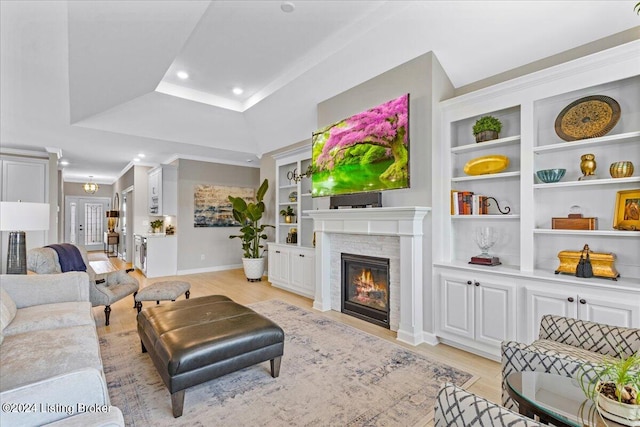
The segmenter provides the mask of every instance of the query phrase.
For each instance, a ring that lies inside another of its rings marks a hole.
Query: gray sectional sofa
[[[74,272],[54,275],[0,275],[0,404],[0,426],[32,426],[53,423],[57,425],[106,426],[124,426],[121,410],[110,405],[106,381],[104,376],[96,327],[89,299],[89,276],[85,273]]]

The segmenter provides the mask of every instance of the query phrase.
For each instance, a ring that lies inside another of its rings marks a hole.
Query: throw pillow
[[[17,308],[14,302],[4,289],[0,287],[0,332],[4,330],[6,326],[8,326],[14,318],[17,312]]]

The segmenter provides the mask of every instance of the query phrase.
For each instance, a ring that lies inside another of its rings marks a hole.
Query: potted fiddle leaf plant
[[[264,246],[261,240],[266,240],[268,236],[264,231],[269,227],[273,228],[274,225],[260,224],[265,210],[264,197],[268,189],[268,180],[265,179],[256,192],[256,202],[247,203],[243,198],[230,196],[229,194],[228,199],[232,205],[232,212],[234,219],[240,223],[240,234],[228,236],[230,239],[237,238],[241,240],[244,255],[242,259],[245,275],[248,281],[260,281],[264,272]]]
[[[619,423],[626,425],[639,425],[640,419],[640,350],[625,358],[606,358],[603,362],[595,364],[585,364],[581,366],[578,379],[586,396],[596,403],[599,413],[606,418],[614,418]]]
[[[484,116],[477,120],[473,127],[473,133],[475,137],[477,143],[497,139],[502,128],[502,124],[499,119],[489,115],[490,116]]]
[[[282,209],[279,214],[284,217],[285,224],[286,223],[291,223],[295,220],[293,220],[295,214],[292,207],[287,205],[286,209]]]

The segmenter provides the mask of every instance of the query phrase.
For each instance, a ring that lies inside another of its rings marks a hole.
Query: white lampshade
[[[49,230],[50,205],[47,203],[11,202],[0,202],[0,231],[26,231]]]

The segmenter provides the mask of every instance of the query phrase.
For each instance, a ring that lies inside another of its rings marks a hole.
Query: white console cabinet
[[[177,215],[177,167],[167,165],[163,165],[153,169],[148,172],[148,211],[149,215],[160,216]]]
[[[313,298],[315,294],[315,248],[298,247],[284,244],[269,243],[269,254],[268,277],[271,284],[276,287],[280,288],[308,297]]]

